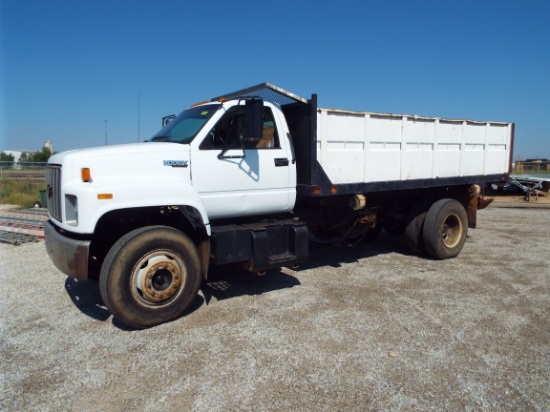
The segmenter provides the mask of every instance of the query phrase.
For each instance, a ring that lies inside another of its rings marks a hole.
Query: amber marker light
[[[113,199],[113,194],[109,193],[107,194],[98,194],[97,197],[100,200],[104,200]]]
[[[332,187],[331,190],[331,191],[334,195],[337,191],[337,188],[336,187]]]
[[[193,108],[198,106],[209,102],[208,100],[204,100],[204,101],[197,102],[192,104],[190,107]]]
[[[91,172],[89,168],[82,168],[81,171],[82,182],[91,182],[92,180],[91,176]]]
[[[317,188],[313,188],[312,190],[312,194],[316,195],[321,194],[321,189],[316,187]]]

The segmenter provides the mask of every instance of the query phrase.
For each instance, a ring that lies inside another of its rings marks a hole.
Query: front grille
[[[61,182],[62,170],[61,165],[50,164],[47,168],[46,174],[47,194],[48,200],[47,198],[48,209],[49,215],[61,223],[62,220],[61,193]]]

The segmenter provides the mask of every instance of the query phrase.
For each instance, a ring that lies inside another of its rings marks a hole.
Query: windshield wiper
[[[152,138],[151,141],[169,141],[169,136],[156,136]]]

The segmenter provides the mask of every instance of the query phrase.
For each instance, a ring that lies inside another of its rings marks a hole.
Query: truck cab
[[[47,175],[47,190],[50,220],[46,226],[47,249],[53,261],[60,270],[76,279],[99,278],[106,304],[129,324],[144,327],[143,318],[158,321],[159,305],[181,308],[188,304],[187,290],[198,288],[200,278],[207,276],[209,264],[239,263],[250,270],[260,273],[273,266],[297,264],[307,258],[307,231],[305,224],[293,221],[289,213],[294,207],[296,199],[296,166],[289,131],[280,106],[257,98],[235,98],[196,105],[182,112],[145,143],[86,149],[58,154],[50,157]],[[137,252],[136,258],[144,268],[124,270],[130,275],[131,292],[120,309],[116,309],[115,286],[109,286],[121,268],[113,261],[137,239],[147,239],[148,245],[179,250],[163,253],[154,250]],[[141,303],[136,306],[146,310],[136,318],[125,318],[126,307],[136,300]],[[192,285],[183,287],[182,278],[186,278]],[[177,238],[169,246],[165,244],[171,236]],[[143,270],[160,274],[148,276]],[[153,296],[164,293],[163,299]],[[174,273],[178,273],[179,282],[175,280]]]

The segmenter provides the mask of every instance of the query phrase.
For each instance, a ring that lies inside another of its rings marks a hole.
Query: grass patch
[[[15,179],[4,177],[0,178],[0,179],[0,204],[7,204],[16,205],[25,208],[32,208],[35,202],[40,201],[40,195],[39,190],[45,190],[45,182],[26,178],[20,179]]]

